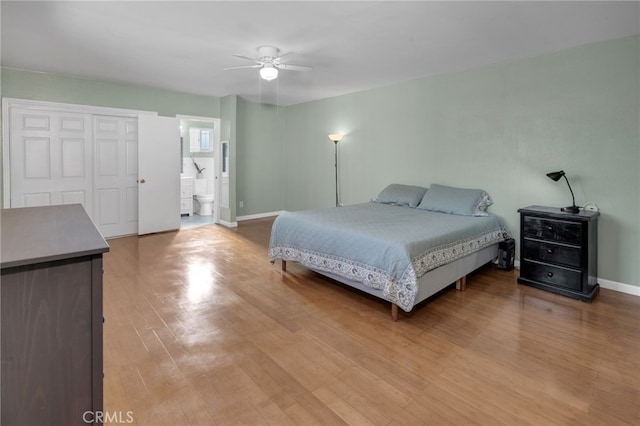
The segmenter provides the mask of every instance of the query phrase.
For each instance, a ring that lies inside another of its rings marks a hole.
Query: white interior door
[[[93,115],[93,121],[95,162],[94,163],[94,213],[93,220],[105,237],[110,237],[134,234],[138,233],[138,154],[137,119],[113,116]]]
[[[181,161],[179,126],[179,120],[174,117],[163,117],[144,115],[139,115],[138,120],[138,230],[139,235],[157,232],[179,229],[180,225],[180,169]]]
[[[31,109],[11,108],[10,115],[10,205],[5,207],[25,207],[80,203],[91,217],[92,211],[91,165],[92,153],[91,123],[90,115],[73,113]]]

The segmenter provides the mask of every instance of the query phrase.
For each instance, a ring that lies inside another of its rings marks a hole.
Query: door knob
[[[143,184],[147,181],[144,179],[140,179],[139,182],[141,184]]]

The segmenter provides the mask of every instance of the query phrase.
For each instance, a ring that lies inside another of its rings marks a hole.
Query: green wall
[[[177,114],[210,117],[220,117],[220,98],[188,94],[119,83],[89,80],[64,76],[6,68],[2,68],[2,96],[4,97],[108,107],[150,111],[155,111],[162,116],[173,116]]]
[[[565,169],[574,190],[577,204],[596,201],[602,214],[599,224],[599,277],[640,287],[640,222],[639,37],[635,36],[570,49],[526,59],[440,76],[289,107],[285,110],[284,133],[284,210],[295,210],[334,206],[334,147],[326,134],[337,132],[347,134],[339,145],[342,201],[346,204],[368,201],[389,183],[395,182],[427,186],[433,183],[482,188],[490,193],[496,203],[489,210],[502,217],[517,238],[519,231],[518,208],[533,204],[559,206],[571,204],[570,192],[564,182],[553,182],[545,176],[546,172]]]
[[[237,135],[237,178],[236,185],[238,216],[248,215],[279,211],[283,209],[284,202],[283,193],[283,140],[284,126],[282,122],[284,116],[282,108],[271,105],[252,103],[240,99],[238,103],[238,115],[241,119],[241,124],[238,128]],[[243,201],[244,207],[239,207],[239,201]]]
[[[571,203],[567,185],[549,180],[544,173],[564,168],[572,184],[578,205],[592,200],[600,206],[599,277],[640,287],[640,149],[639,108],[640,42],[637,36],[574,48],[544,55],[288,107],[276,107],[247,102],[234,95],[219,98],[184,94],[124,84],[100,82],[3,68],[1,74],[1,96],[154,111],[170,117],[178,114],[221,118],[221,139],[230,141],[230,201],[230,205],[220,213],[223,220],[233,222],[237,214],[241,216],[277,211],[327,207],[334,205],[334,146],[326,135],[337,131],[346,135],[340,145],[341,191],[343,204],[363,202],[375,197],[382,188],[392,182],[425,185],[436,183],[487,189],[496,202],[489,210],[502,217],[516,236],[519,232],[517,208],[533,204],[561,206]]]

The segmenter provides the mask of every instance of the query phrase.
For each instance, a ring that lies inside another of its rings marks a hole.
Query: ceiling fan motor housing
[[[279,53],[279,49],[275,47],[271,46],[262,46],[258,47],[257,51],[260,61],[267,62],[272,62],[278,58]]]

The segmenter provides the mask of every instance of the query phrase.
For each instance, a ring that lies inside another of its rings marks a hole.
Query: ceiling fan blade
[[[277,58],[278,59],[280,59],[284,57],[293,53],[295,52],[292,51],[290,51],[279,55]]]
[[[286,70],[297,71],[308,71],[313,69],[312,67],[308,66],[290,64],[286,64],[282,63],[278,65],[278,68]]]
[[[256,65],[252,65],[235,67],[224,68],[224,70],[234,70],[241,69],[256,68],[260,68],[263,66],[259,64],[254,64]]]
[[[262,62],[256,59],[257,58],[252,58],[242,55],[237,54],[233,54],[232,56],[251,61],[258,63],[260,63]]]

